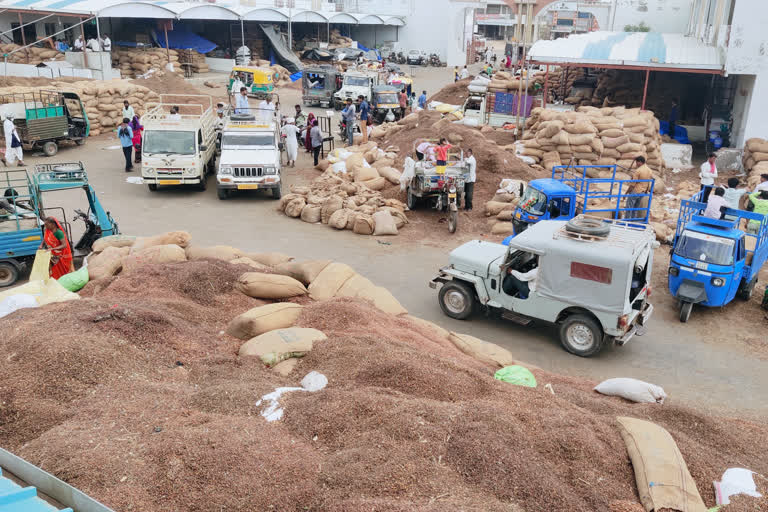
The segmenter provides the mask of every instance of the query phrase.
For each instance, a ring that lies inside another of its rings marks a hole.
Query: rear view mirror
[[[203,152],[207,150],[207,145],[200,145],[199,148],[200,152]]]

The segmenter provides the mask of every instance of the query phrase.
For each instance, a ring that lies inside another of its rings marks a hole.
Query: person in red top
[[[405,117],[405,115],[407,107],[408,97],[406,93],[406,89],[404,88],[400,91],[399,98],[399,103],[401,111],[401,118]]]
[[[436,158],[437,174],[445,174],[445,167],[447,164],[448,150],[452,147],[445,138],[441,138],[438,145],[435,149]]]
[[[51,252],[51,259],[50,276],[57,280],[64,275],[74,271],[72,252],[69,243],[63,230],[58,220],[53,217],[48,217],[43,220],[44,224],[44,238],[40,248],[47,247]]]
[[[142,145],[142,139],[143,125],[140,124],[139,117],[138,115],[134,115],[133,119],[131,121],[130,125],[132,129],[133,133],[132,143],[134,148],[135,158],[135,163],[141,163]]]

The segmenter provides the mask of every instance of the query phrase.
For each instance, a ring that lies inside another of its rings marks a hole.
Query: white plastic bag
[[[32,294],[19,293],[21,294],[12,295],[0,301],[0,319],[12,313],[17,310],[25,308],[30,308],[39,307],[36,299]]]
[[[634,402],[643,403],[663,403],[667,396],[662,387],[632,378],[614,378],[603,381],[593,389],[602,394],[612,396],[618,396]]]
[[[470,84],[468,87],[469,92],[474,93],[483,93],[487,91],[487,86],[483,85],[476,85]]]
[[[758,491],[753,476],[754,472],[744,468],[729,468],[724,473],[720,482],[715,481],[714,483],[717,505],[726,505],[730,504],[729,498],[734,495],[743,494],[757,498],[763,497]]]
[[[404,170],[399,179],[401,191],[405,191],[408,184],[415,176],[415,161],[410,157],[406,157],[404,161]]]
[[[334,173],[342,173],[346,174],[347,170],[345,161],[340,161],[338,162],[333,164],[331,167]]]

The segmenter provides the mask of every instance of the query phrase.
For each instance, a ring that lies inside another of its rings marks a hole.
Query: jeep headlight
[[[146,167],[142,169],[143,173],[147,175],[154,175],[155,173],[155,169],[150,167]]]
[[[263,169],[263,173],[266,175],[272,175],[276,174],[277,171],[276,168],[272,167],[266,167]]]
[[[225,166],[221,166],[219,169],[218,173],[222,175],[231,175],[233,174],[233,170],[231,167]]]

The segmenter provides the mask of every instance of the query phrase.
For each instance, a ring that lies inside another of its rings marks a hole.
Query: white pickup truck
[[[208,176],[215,171],[216,144],[215,119],[210,96],[182,95],[161,96],[161,102],[150,109],[140,120],[144,128],[142,143],[142,158],[141,175],[150,191],[156,191],[158,186],[171,185],[196,185],[199,190],[205,190]],[[173,113],[176,108],[179,112]]]
[[[278,199],[282,196],[280,139],[277,120],[274,111],[260,112],[256,109],[251,109],[253,113],[232,114],[222,130],[221,153],[217,175],[217,197],[222,200],[229,198],[235,192],[241,190],[270,190],[272,198]]]

